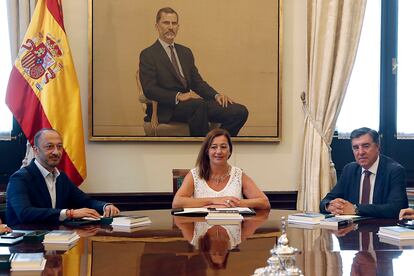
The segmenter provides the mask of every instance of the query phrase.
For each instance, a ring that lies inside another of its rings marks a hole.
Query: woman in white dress
[[[232,153],[232,144],[229,133],[223,129],[214,129],[207,134],[197,158],[196,167],[191,170],[185,177],[181,186],[175,195],[172,206],[173,208],[194,207],[246,207],[258,209],[269,209],[270,205],[267,197],[257,186],[253,180],[240,169],[229,164],[228,161]]]

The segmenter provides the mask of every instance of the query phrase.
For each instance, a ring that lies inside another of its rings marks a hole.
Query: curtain
[[[305,246],[303,251],[305,261],[303,273],[308,276],[330,276],[343,275],[343,266],[341,257],[340,252],[334,252],[333,247],[333,239],[334,239],[332,231],[328,229],[319,229],[321,230],[306,231],[305,230],[303,234]],[[318,234],[319,236],[315,235]]]
[[[11,64],[13,64],[16,58],[21,44],[26,32],[36,5],[37,0],[6,0],[7,2],[8,25],[9,31],[11,55]],[[22,162],[23,166],[27,165],[34,156],[32,148],[29,141],[26,146],[26,155]]]
[[[9,29],[10,42],[11,54],[11,63],[14,64],[15,59],[17,56],[20,45],[25,34],[28,26],[30,22],[31,16],[34,10],[37,0],[7,0],[7,6]]]
[[[301,98],[305,115],[301,180],[298,190],[298,197],[297,210],[318,211],[320,201],[336,182],[336,174],[334,166],[331,160],[331,144],[335,125],[345,94],[356,55],[367,0],[308,0],[308,43],[307,68],[308,72],[307,93],[302,93]]]

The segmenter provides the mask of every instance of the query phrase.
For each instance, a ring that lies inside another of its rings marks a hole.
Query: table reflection
[[[41,243],[22,242],[10,247],[10,252],[45,252],[47,263],[42,275],[99,275],[138,275],[142,276],[149,275],[252,275],[256,268],[267,266],[266,261],[270,256],[270,252],[281,233],[281,217],[296,212],[283,210],[259,211],[256,216],[248,217],[239,225],[208,225],[203,218],[170,216],[170,210],[146,210],[137,212],[137,215],[148,215],[154,223],[135,232],[113,232],[110,226],[95,225],[78,228],[60,228],[76,230],[81,237],[76,246],[66,251],[53,250],[47,251]],[[381,226],[396,225],[396,220],[369,220],[335,230],[317,228],[305,229],[288,226],[287,233],[290,246],[297,248],[302,252],[296,257],[297,265],[306,276],[375,275],[411,275],[414,256],[414,244],[392,244],[381,242],[376,234]],[[32,225],[25,229],[36,229]]]
[[[267,221],[270,210],[261,210],[257,212],[256,216],[248,217],[241,223],[229,225],[210,225],[202,218],[183,217],[177,216],[174,217],[174,223],[181,230],[183,235],[192,246],[197,250],[202,253],[210,268],[215,269],[225,269],[230,252],[237,250],[237,246],[243,241],[247,239],[254,234],[257,229],[266,221]]]
[[[396,274],[397,269],[394,263],[398,260],[403,253],[412,254],[412,251],[403,251],[401,247],[391,244],[381,242],[376,234],[381,226],[394,225],[394,220],[369,220],[362,221],[358,224],[352,224],[346,227],[334,230],[320,228],[306,229],[290,229],[293,235],[298,236],[298,232],[302,231],[304,247],[306,248],[306,244],[312,244],[312,251],[308,247],[303,255],[302,264],[304,267],[305,275],[353,275],[351,276],[362,275],[366,276],[375,275],[408,275],[406,274]]]

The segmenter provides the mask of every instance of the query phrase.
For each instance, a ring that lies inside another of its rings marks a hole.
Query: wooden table
[[[113,232],[110,226],[93,226],[83,227],[77,230],[82,237],[76,246],[67,251],[46,251],[45,255],[48,261],[42,275],[114,275],[118,276],[141,275],[251,275],[256,268],[265,266],[270,255],[269,250],[273,247],[281,233],[281,218],[295,211],[275,210],[260,212],[254,217],[248,217],[241,226],[215,226],[208,228],[203,218],[185,217],[172,217],[169,210],[150,210],[136,212],[150,217],[152,224],[132,233],[120,232]],[[291,245],[302,251],[297,257],[297,265],[305,274],[318,276],[331,275],[351,275],[413,275],[414,245],[400,246],[380,242],[376,234],[380,226],[395,225],[396,220],[368,220],[338,231],[323,229],[306,229],[288,225],[287,234]],[[10,247],[10,252],[44,252],[43,244],[22,242]],[[368,250],[361,250],[361,236],[368,234],[370,241]],[[48,226],[21,226],[22,229],[48,228]]]

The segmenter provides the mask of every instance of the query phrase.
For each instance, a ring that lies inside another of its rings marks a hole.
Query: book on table
[[[226,213],[212,212],[214,213],[209,213],[205,218],[208,224],[217,225],[217,224],[221,225],[230,224],[239,224],[243,220],[243,216],[238,213]]]
[[[400,247],[408,247],[413,248],[414,246],[414,239],[402,239],[385,236],[378,234],[379,240],[380,242],[389,244],[394,245]]]
[[[96,224],[109,225],[112,221],[112,217],[106,217],[102,216],[98,218],[90,217],[86,217],[78,218],[66,219],[63,223],[68,226],[76,227],[84,225],[92,224]]]
[[[43,253],[14,253],[11,257],[11,271],[36,271],[43,270],[45,266],[46,262],[46,260],[43,255]]]
[[[202,207],[204,208],[175,208],[171,210],[171,214],[173,215],[194,216],[205,216],[210,213],[237,213],[243,215],[249,216],[250,215],[255,215],[256,213],[253,209],[246,207],[221,208],[206,208]]]
[[[313,224],[319,224],[321,220],[325,219],[328,216],[333,216],[331,215],[327,215],[319,213],[313,212],[300,212],[302,213],[297,213],[289,215],[288,216],[288,223],[294,223]]]
[[[116,227],[119,229],[122,228],[133,228],[140,227],[148,225],[152,223],[148,216],[142,216],[140,217],[134,217],[136,218],[130,217],[115,217],[111,225],[113,228]]]
[[[348,226],[348,225],[353,223],[353,219],[351,217],[335,216],[334,217],[330,217],[322,220],[320,222],[320,227],[323,228],[327,228],[336,229],[342,227]]]
[[[136,227],[122,226],[113,225],[112,228],[112,232],[116,232],[131,233],[147,229],[149,228],[148,226],[149,224],[140,226]]]
[[[140,223],[151,223],[151,221],[148,216],[118,216],[113,218],[112,225],[123,225],[125,226],[132,225]]]
[[[70,244],[77,241],[80,237],[79,236],[75,231],[65,230],[53,230],[45,235],[44,238],[43,243],[49,243]]]
[[[67,251],[76,246],[77,244],[77,240],[73,241],[75,242],[67,243],[43,243],[44,249],[46,251]]]
[[[325,219],[320,222],[321,227],[330,228],[334,228],[343,227],[348,225],[352,223],[356,223],[363,220],[371,219],[371,217],[367,217],[356,215],[336,215],[334,216],[325,218]]]
[[[385,237],[397,239],[414,239],[414,230],[405,227],[397,226],[387,226],[385,227],[380,227],[378,233],[377,233],[379,237]]]
[[[320,224],[318,223],[306,223],[298,222],[292,221],[294,222],[288,222],[288,227],[291,228],[309,229],[318,229],[320,228]]]

